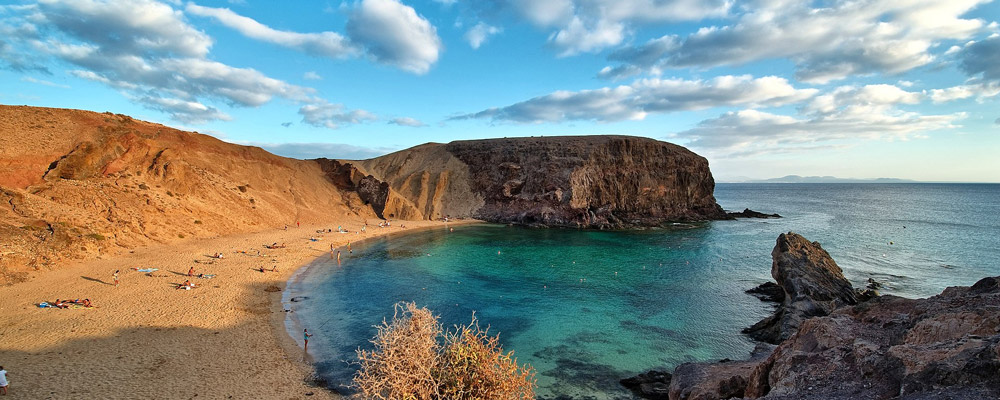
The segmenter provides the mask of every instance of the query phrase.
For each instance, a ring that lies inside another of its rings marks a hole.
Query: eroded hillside
[[[375,218],[371,210],[354,192],[338,189],[316,162],[278,157],[259,148],[226,143],[207,135],[183,131],[110,113],[0,105],[0,205],[0,279],[10,282],[24,279],[27,271],[56,268],[69,259],[97,256],[145,244],[271,229],[301,221],[334,221],[339,216],[358,215]]]

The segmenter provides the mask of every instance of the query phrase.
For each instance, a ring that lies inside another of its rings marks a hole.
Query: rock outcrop
[[[843,281],[838,268],[817,243],[810,243],[797,234],[781,235],[773,253],[772,275],[785,290],[784,310],[765,320],[771,332],[778,337],[787,337],[776,346],[760,345],[749,360],[723,363],[688,363],[678,366],[658,387],[669,384],[669,399],[726,399],[730,398],[797,399],[949,399],[962,400],[1000,398],[1000,277],[984,278],[970,287],[950,287],[935,297],[914,300],[891,296],[881,296],[857,303],[854,289]]]
[[[807,318],[827,315],[838,307],[855,304],[859,301],[855,290],[843,275],[841,269],[827,252],[816,242],[810,242],[800,235],[789,232],[779,236],[772,252],[772,276],[784,293],[781,304],[773,315],[744,330],[752,338],[772,344],[776,344],[792,335]]]
[[[355,162],[363,170],[388,183],[393,190],[410,201],[426,218],[471,217],[493,222],[533,225],[599,228],[621,228],[659,225],[672,221],[695,221],[727,218],[713,197],[714,183],[706,159],[680,146],[645,138],[621,136],[583,136],[575,137],[520,138],[460,141],[444,144],[428,144],[374,159]]]
[[[772,218],[782,218],[779,214],[774,213],[772,214],[768,214],[759,212],[746,208],[740,212],[727,212],[727,217],[731,219],[742,218],[759,218],[763,219]]]

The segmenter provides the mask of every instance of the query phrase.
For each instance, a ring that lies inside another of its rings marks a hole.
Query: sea
[[[306,356],[331,389],[349,394],[358,349],[369,349],[378,324],[392,317],[395,302],[411,301],[434,312],[446,328],[471,321],[473,314],[522,363],[535,369],[540,399],[633,399],[618,380],[653,369],[671,370],[680,363],[746,358],[756,344],[740,331],[770,314],[775,307],[744,292],[771,279],[771,252],[778,234],[793,231],[821,244],[829,252],[855,287],[864,287],[870,278],[884,285],[881,293],[911,298],[934,296],[948,286],[967,286],[986,276],[1000,276],[1000,184],[718,184],[714,193],[719,204],[729,211],[752,210],[783,215],[776,219],[745,219],[674,225],[656,229],[613,231],[520,227],[492,224],[456,225],[385,237],[352,245],[353,253],[344,252],[341,263],[324,256],[294,275],[285,294],[289,333],[298,338],[304,326],[314,333]]]

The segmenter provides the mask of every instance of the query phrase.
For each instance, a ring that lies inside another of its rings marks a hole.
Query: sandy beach
[[[4,321],[0,328],[0,362],[10,374],[10,396],[21,398],[249,398],[308,399],[337,398],[336,394],[309,384],[312,371],[298,337],[290,337],[285,328],[280,292],[295,270],[330,252],[330,246],[344,247],[344,265],[350,264],[345,244],[393,233],[448,225],[437,221],[408,221],[385,228],[370,225],[361,233],[361,219],[271,229],[257,233],[190,240],[174,244],[143,247],[49,271],[35,272],[29,281],[0,288],[0,311]],[[38,302],[89,298],[96,307],[62,309],[38,308]],[[186,276],[192,266],[196,274],[214,274],[212,280]],[[197,287],[183,291],[175,288],[189,278]],[[266,249],[263,244],[286,243],[286,248]],[[113,271],[120,270],[120,286],[113,286]],[[138,272],[132,268],[159,268],[153,273]],[[217,251],[225,255],[221,260],[209,257]],[[351,233],[336,233],[339,224]],[[333,233],[316,233],[321,229],[334,229]]]

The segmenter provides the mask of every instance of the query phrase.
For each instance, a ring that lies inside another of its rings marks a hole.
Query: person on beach
[[[341,251],[337,250],[337,258],[338,264],[341,260]]]
[[[308,344],[309,340],[309,338],[313,336],[312,334],[308,333],[307,329],[304,329],[304,351],[307,351]]]
[[[348,240],[347,245],[350,255],[351,254],[353,253],[351,245],[351,242],[349,241]]]
[[[113,274],[113,283],[115,287],[118,287],[120,282],[119,280],[119,276],[120,270],[116,270]]]
[[[7,395],[7,388],[9,384],[7,378],[8,373],[3,366],[0,366],[0,395]]]
[[[189,277],[193,276],[195,271],[193,267],[193,265],[189,270],[187,274]]]

